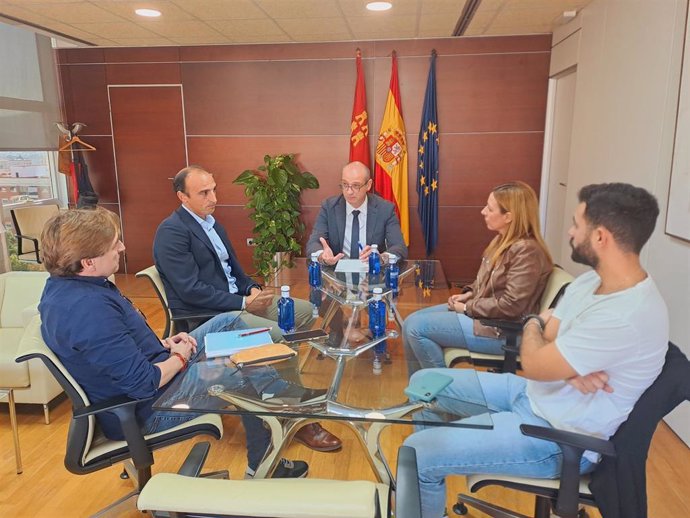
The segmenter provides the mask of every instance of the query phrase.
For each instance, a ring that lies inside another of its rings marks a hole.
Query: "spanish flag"
[[[407,169],[407,149],[405,128],[403,119],[400,94],[399,90],[396,52],[392,52],[392,72],[387,100],[377,144],[375,156],[375,189],[379,195],[395,204],[397,214],[400,220],[401,228],[405,243],[409,246],[409,219]]]
[[[356,71],[357,75],[353,108],[351,122],[350,153],[349,158],[349,162],[358,161],[371,168],[370,161],[368,116],[366,105],[366,92],[364,75],[362,65],[360,48],[356,51]]]

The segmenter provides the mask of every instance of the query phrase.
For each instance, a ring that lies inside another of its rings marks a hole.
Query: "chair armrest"
[[[154,397],[136,400],[125,396],[119,396],[114,398],[79,409],[73,409],[73,418],[81,418],[93,415],[107,411],[114,413],[118,419],[133,462],[135,466],[138,470],[150,467],[153,463],[153,456],[146,444],[144,436],[137,421],[135,413],[135,405],[143,401],[148,401]]]
[[[520,426],[521,432],[525,435],[554,442],[562,446],[569,446],[585,450],[593,451],[603,455],[614,457],[616,456],[615,448],[612,442],[598,438],[578,433],[532,425],[524,424]]]
[[[537,426],[524,424],[520,426],[522,434],[557,443],[563,452],[563,460],[561,470],[559,491],[554,511],[558,516],[576,516],[579,502],[580,467],[581,459],[585,450],[594,451],[607,456],[615,456],[615,448],[611,442],[577,433]]]
[[[139,400],[130,398],[127,396],[120,396],[84,407],[80,409],[75,409],[73,412],[73,418],[80,418],[98,414],[99,413],[107,411],[113,411],[121,407],[133,406],[143,401],[146,401],[153,398],[148,398]]]
[[[26,307],[22,310],[21,314],[22,324],[25,329],[32,319],[34,317],[39,314],[38,307],[38,301],[36,303]]]
[[[206,441],[195,444],[178,471],[179,476],[180,475],[191,477],[199,477],[200,474],[208,455],[210,448],[210,443]]]
[[[38,245],[38,240],[37,238],[21,234],[15,234],[18,239],[24,239],[32,241],[37,247]]]
[[[521,320],[516,320],[493,319],[489,319],[479,318],[482,325],[499,328],[502,331],[506,333],[512,332],[515,333],[521,333],[523,328],[523,324]]]
[[[395,499],[395,514],[396,518],[417,518],[421,517],[421,505],[417,462],[415,450],[411,447],[407,446],[401,446],[398,452],[397,477]]]

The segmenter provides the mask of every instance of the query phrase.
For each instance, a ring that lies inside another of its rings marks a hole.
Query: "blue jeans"
[[[270,443],[270,432],[258,417],[250,415],[242,415],[241,419],[245,428],[247,447],[248,466],[255,471],[262,459]],[[185,412],[154,411],[146,420],[142,426],[142,431],[146,435],[164,431],[189,421],[201,415],[197,413]],[[240,310],[221,314],[214,317],[189,333],[198,342],[198,350],[197,355],[203,350],[204,338],[207,333],[218,332],[225,330],[241,315]],[[245,322],[239,321],[232,327],[236,329],[247,328]],[[195,361],[196,356],[190,360]]]
[[[444,304],[423,309],[415,312],[406,318],[403,324],[403,342],[410,375],[422,368],[440,368],[445,367],[443,348],[463,348],[475,352],[491,354],[503,354],[502,346],[504,341],[500,339],[474,335],[473,320],[465,315],[448,310],[448,306]]]
[[[427,518],[439,518],[443,516],[446,499],[445,477],[449,475],[486,474],[500,474],[542,478],[557,478],[560,474],[562,455],[560,448],[555,443],[525,436],[519,430],[521,423],[550,427],[548,422],[534,414],[526,394],[526,379],[510,374],[497,374],[460,369],[433,369],[455,379],[442,393],[454,399],[480,403],[485,399],[493,424],[493,430],[449,427],[418,427],[418,431],[407,438],[404,444],[416,449],[422,502],[422,517]],[[442,409],[455,413],[462,412],[462,403],[443,397]],[[584,474],[595,466],[583,457],[580,468]],[[468,423],[477,422],[479,417],[468,417],[462,421]],[[482,394],[478,389],[473,376],[478,376]]]

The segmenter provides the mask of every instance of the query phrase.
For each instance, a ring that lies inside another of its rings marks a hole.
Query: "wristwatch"
[[[545,328],[545,323],[543,319],[540,315],[536,314],[529,314],[524,317],[523,322],[523,328],[527,325],[529,321],[533,319],[537,321],[542,332]]]

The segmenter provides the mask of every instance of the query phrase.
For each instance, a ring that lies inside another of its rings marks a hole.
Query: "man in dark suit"
[[[307,255],[318,252],[320,261],[331,266],[344,257],[366,259],[371,253],[371,244],[377,244],[384,264],[388,261],[388,254],[395,254],[398,259],[405,259],[407,255],[407,248],[404,242],[399,221],[393,204],[376,195],[368,193],[372,185],[370,170],[361,162],[352,162],[343,167],[341,184],[342,194],[328,198],[322,204],[320,212],[307,245]]]
[[[275,324],[277,314],[272,296],[262,295],[261,287],[244,273],[224,228],[211,216],[216,206],[216,184],[212,175],[199,166],[189,166],[179,171],[173,180],[173,187],[182,205],[160,224],[155,235],[153,249],[155,263],[164,285],[169,305],[174,316],[192,313],[227,312],[229,325],[238,315],[240,310],[259,306],[264,309],[271,320],[249,313],[242,313],[242,320],[250,327],[275,327],[271,334],[275,340],[282,338]],[[332,451],[341,447],[341,441],[318,424],[314,423],[304,427],[295,435],[295,439],[318,451]],[[298,326],[307,323],[312,317],[311,303],[295,299],[295,321]]]

